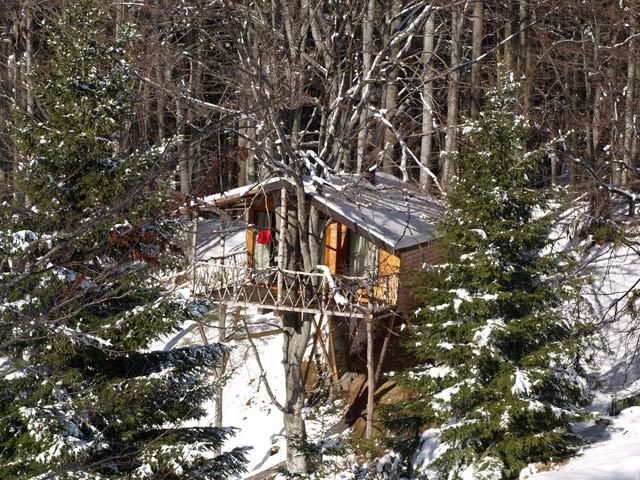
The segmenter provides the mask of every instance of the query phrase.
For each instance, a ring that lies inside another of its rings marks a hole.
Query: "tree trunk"
[[[507,40],[513,33],[513,9],[512,0],[506,0],[507,6],[505,23],[504,28],[504,40],[506,40],[504,44],[503,51],[503,59],[504,67],[509,71],[513,71],[513,39]]]
[[[530,116],[531,106],[532,87],[533,85],[532,80],[529,78],[532,73],[532,54],[531,56],[529,37],[527,27],[529,23],[529,13],[527,9],[527,0],[521,0],[520,5],[520,32],[519,36],[520,44],[520,74],[523,79],[523,112],[526,117]]]
[[[248,164],[250,160],[248,153],[247,130],[244,128],[245,120],[238,120],[238,129],[239,135],[237,136],[238,156],[238,160],[239,164],[237,184],[239,186],[244,186],[250,183],[248,179],[248,174],[249,168]]]
[[[399,69],[395,66],[389,73],[386,83],[386,88],[384,100],[384,108],[386,112],[387,121],[391,122],[398,106],[398,87],[397,82]],[[384,128],[382,169],[386,173],[394,174],[396,167],[394,156],[394,148],[397,142],[396,135],[390,128]],[[391,37],[397,28],[399,23],[399,16],[401,9],[401,4],[400,0],[391,0],[389,16],[389,24],[390,28],[389,37]],[[393,48],[390,53],[390,57],[396,60],[399,48]]]
[[[180,181],[180,192],[185,195],[189,195],[191,192],[191,187],[189,167],[188,156],[188,147],[186,121],[185,109],[183,105],[182,100],[178,98],[175,102],[175,111],[177,131],[178,131],[181,138],[181,142],[178,155],[179,159],[178,166]]]
[[[162,142],[166,138],[165,115],[165,97],[164,92],[158,91],[156,94],[156,107],[157,129],[157,137],[156,139],[158,143]],[[159,63],[156,67],[156,76],[160,85],[164,84],[163,73],[163,68]]]
[[[307,472],[308,466],[308,459],[304,447],[307,441],[305,423],[302,413],[305,397],[304,375],[302,365],[305,350],[310,338],[311,326],[311,316],[289,312],[281,314],[283,329],[283,363],[285,374],[285,399],[283,415],[287,448],[287,468],[290,473],[303,474]],[[300,235],[297,212],[289,211],[286,188],[282,188],[280,192],[280,200],[277,213],[278,247],[278,275],[277,282],[278,290],[277,297],[279,302],[283,301],[284,281],[284,270],[291,270],[295,268],[296,258],[296,252],[295,245],[300,241]]]
[[[433,124],[434,116],[433,108],[434,104],[433,92],[434,90],[433,81],[429,79],[433,70],[431,67],[431,60],[434,54],[435,36],[435,13],[432,12],[425,23],[422,62],[423,73],[425,80],[423,87],[422,132],[420,161],[422,167],[420,171],[420,185],[428,189],[432,180],[427,170],[431,170],[433,166],[432,161],[433,140],[434,128]]]
[[[362,68],[362,78],[367,77],[372,65],[373,37],[373,27],[375,16],[376,0],[369,0],[367,7],[365,18],[362,24],[363,35]],[[362,172],[365,153],[368,141],[368,132],[367,121],[369,114],[366,104],[361,115],[357,139],[356,162],[356,172]],[[369,85],[364,88],[372,88],[372,85]]]
[[[365,438],[370,440],[373,436],[374,402],[375,402],[374,396],[376,387],[374,355],[374,332],[373,317],[369,314],[366,319],[367,339],[367,398],[366,417]]]
[[[447,119],[445,143],[445,153],[443,161],[442,174],[442,182],[447,191],[451,186],[451,179],[454,174],[454,155],[457,149],[458,111],[459,77],[460,52],[461,31],[464,18],[464,13],[458,4],[452,5],[451,22],[451,43],[450,66],[453,70],[450,72],[448,80],[447,105]]]
[[[283,361],[285,373],[285,385],[286,389],[285,410],[283,414],[287,449],[287,469],[290,473],[297,474],[307,473],[308,467],[308,458],[305,447],[307,440],[305,421],[302,415],[305,397],[305,391],[303,371],[302,367],[303,357],[309,339],[311,322],[309,318],[303,318],[309,314],[286,313],[281,316],[282,320],[284,337],[283,342]]]
[[[25,96],[26,110],[28,115],[32,115],[34,110],[34,106],[33,91],[31,78],[33,67],[32,69],[33,57],[33,43],[32,20],[32,9],[31,0],[28,0],[25,5],[25,55],[24,59],[25,69],[24,75],[25,83]]]
[[[484,0],[475,0],[473,7],[472,54],[472,59],[473,63],[471,69],[471,107],[470,109],[472,118],[477,120],[479,118],[480,108],[481,86],[481,63],[478,59],[482,54],[482,44],[484,33]]]
[[[636,71],[636,41],[634,36],[637,32],[637,26],[635,20],[631,19],[632,30],[628,48],[627,82],[626,84],[624,124],[623,157],[623,164],[619,167],[619,172],[617,176],[618,185],[625,186],[633,180],[632,172],[634,165],[634,160],[632,157],[632,145],[635,128],[635,105]]]

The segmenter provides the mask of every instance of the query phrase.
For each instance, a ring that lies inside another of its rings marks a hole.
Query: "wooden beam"
[[[367,333],[367,397],[366,416],[365,437],[367,440],[371,440],[373,436],[374,397],[376,381],[375,377],[374,356],[374,328],[373,321],[374,319],[372,315],[368,315],[366,319]]]
[[[324,338],[320,329],[319,325],[317,321],[314,316],[314,324],[316,328],[319,333],[319,337],[320,343],[325,359],[331,370],[333,380],[336,384],[339,379],[337,369],[335,363],[331,361],[331,358],[327,350]]]

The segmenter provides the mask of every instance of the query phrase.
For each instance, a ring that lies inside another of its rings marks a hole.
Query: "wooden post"
[[[222,428],[223,420],[223,388],[219,380],[224,375],[226,368],[227,359],[225,354],[221,360],[221,364],[217,370],[216,374],[218,381],[215,386],[215,427]],[[226,305],[222,302],[219,306],[219,342],[226,337]],[[216,453],[220,454],[222,450],[218,449]]]
[[[375,374],[375,382],[377,383],[382,373],[383,365],[391,338],[395,322],[395,315],[392,315],[389,323],[388,330],[382,345]]]
[[[335,362],[333,362],[329,353],[327,350],[324,337],[321,330],[322,319],[319,324],[314,317],[314,324],[318,333],[318,335],[323,355],[330,368],[332,376],[334,383],[337,383],[339,379],[338,372],[336,368]]]
[[[320,330],[319,325],[316,325],[316,329],[312,345],[312,348],[309,355],[308,360],[303,377],[303,382],[306,386],[307,383],[311,365],[315,354],[319,336],[320,334]],[[320,324],[322,322],[322,318],[321,320]]]
[[[199,218],[197,213],[193,223],[192,248],[192,277],[191,296],[196,296],[197,292],[197,231],[199,222]],[[199,321],[197,321],[197,326],[201,337],[204,344],[208,344],[208,340],[206,334],[203,324]]]
[[[216,372],[218,380],[215,386],[215,390],[214,394],[215,398],[215,427],[222,428],[223,418],[223,388],[219,381],[225,372],[227,359],[224,353],[220,365]],[[226,312],[227,314],[226,304],[220,302],[218,314],[218,324],[219,328],[218,339],[219,342],[223,341],[227,336],[226,329]],[[221,219],[221,233],[222,253],[221,264],[224,265],[225,261],[225,242],[226,226],[224,216]],[[215,452],[219,455],[222,451],[219,449]]]
[[[285,240],[288,222],[287,219],[288,215],[287,202],[287,191],[285,187],[282,187],[280,191],[280,225],[278,229],[278,248],[277,265],[278,269],[277,274],[277,298],[278,304],[281,304],[283,300],[284,288],[284,280],[285,256],[286,252],[285,247]]]
[[[366,319],[367,333],[367,387],[368,393],[367,397],[366,418],[365,438],[369,440],[372,439],[373,433],[374,398],[375,386],[374,345],[374,332],[373,317],[370,312]]]

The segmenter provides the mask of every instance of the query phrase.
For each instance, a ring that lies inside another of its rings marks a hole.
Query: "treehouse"
[[[400,313],[416,305],[406,284],[414,271],[439,260],[432,244],[435,237],[435,223],[441,209],[439,202],[423,191],[405,184],[391,175],[377,173],[368,178],[363,175],[337,174],[325,179],[305,177],[302,183],[311,240],[315,242],[317,264],[311,272],[302,267],[300,237],[288,226],[296,224],[297,204],[296,185],[286,178],[275,178],[204,198],[202,209],[236,226],[236,241],[238,220],[243,222],[242,242],[228,242],[229,248],[219,248],[216,255],[198,258],[194,268],[194,280],[198,292],[227,305],[242,307],[250,306],[282,312],[296,312],[355,318],[378,317],[392,313]],[[221,226],[219,235],[226,235],[227,228]]]

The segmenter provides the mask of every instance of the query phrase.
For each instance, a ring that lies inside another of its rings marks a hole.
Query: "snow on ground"
[[[264,384],[260,381],[261,371],[250,343],[246,339],[224,342],[233,348],[226,368],[223,393],[223,426],[236,428],[236,434],[224,444],[223,450],[246,446],[253,447],[248,453],[248,474],[253,474],[276,465],[286,459],[282,414],[273,404],[267,392]],[[279,402],[284,400],[284,370],[281,362],[282,354],[282,335],[276,335],[252,339],[256,348],[270,387]],[[179,346],[202,343],[203,341],[195,322],[188,322],[180,332],[170,338],[164,340],[154,347],[169,350]],[[273,315],[258,315],[253,311],[248,321],[249,328],[254,332],[273,329],[277,321]],[[210,426],[214,424],[216,407],[214,398],[206,403],[207,416],[196,423],[201,426]],[[208,340],[214,342],[218,340],[218,330],[213,326],[204,329]]]
[[[592,434],[600,441],[584,451],[582,455],[570,461],[558,471],[539,473],[528,478],[538,480],[636,480],[640,479],[640,407],[630,407],[612,419],[611,425],[605,428],[598,426],[592,427]],[[522,474],[521,478],[528,477]]]
[[[248,472],[255,473],[273,466],[285,460],[286,454],[282,414],[271,401],[260,379],[260,371],[254,353],[247,341],[231,342],[234,347],[228,366],[229,378],[225,386],[223,396],[223,424],[239,428],[235,437],[227,443],[227,447],[250,446]],[[275,335],[269,337],[257,338],[253,340],[264,368],[268,375],[267,380],[279,403],[284,401],[284,370],[281,362],[282,354],[282,335]],[[213,402],[211,402],[209,412],[214,410]]]
[[[592,267],[592,288],[591,297],[598,316],[606,321],[602,334],[602,348],[598,349],[592,366],[591,378],[596,390],[590,410],[596,418],[607,415],[613,399],[621,399],[640,394],[640,363],[636,357],[640,352],[640,334],[637,323],[627,314],[622,314],[625,300],[620,300],[627,291],[640,286],[640,254],[634,247],[624,246],[615,248],[610,245],[591,248],[587,262]],[[534,465],[522,472],[521,477],[535,480],[640,480],[640,407],[632,407],[622,411],[618,416],[612,418],[609,426],[592,422],[576,427],[576,431],[590,440],[592,444],[584,448],[580,455],[559,466],[552,467],[555,471],[539,473]]]
[[[286,448],[282,413],[273,403],[264,384],[260,379],[262,371],[259,366],[251,343],[247,339],[226,341],[226,345],[233,347],[226,369],[223,397],[223,426],[236,427],[236,434],[224,444],[223,450],[247,446],[252,447],[248,454],[247,477],[277,465],[286,460]],[[274,334],[251,340],[255,346],[269,385],[278,402],[283,403],[285,391],[284,372],[282,361],[282,334]],[[341,409],[332,404],[327,407],[308,409],[307,428],[310,439],[317,442],[339,420]],[[178,346],[203,342],[195,322],[190,322],[177,334],[159,343],[154,347],[169,350]],[[248,327],[254,333],[274,330],[278,325],[278,319],[272,314],[258,315],[254,310],[245,313]],[[206,405],[207,415],[196,424],[204,427],[213,425],[215,421],[215,400],[211,399]],[[215,325],[205,328],[207,339],[212,342],[217,341],[218,333]],[[231,325],[233,319],[229,318],[226,324]],[[240,333],[246,330],[241,326]]]
[[[640,253],[632,247],[622,247],[614,250],[610,245],[593,250],[591,256],[593,271],[593,298],[598,316],[608,321],[603,333],[604,346],[610,351],[602,350],[595,362],[598,368],[595,372],[598,390],[620,397],[625,397],[640,393],[640,364],[636,357],[636,348],[640,339],[638,324],[628,315],[619,315],[626,300],[620,300],[628,290],[640,287],[636,283],[640,281]]]

